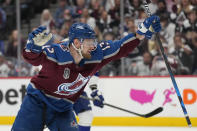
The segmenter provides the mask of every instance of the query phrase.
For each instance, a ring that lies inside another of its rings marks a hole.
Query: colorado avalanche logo
[[[68,96],[76,93],[84,86],[85,86],[85,84],[89,81],[90,77],[91,76],[85,77],[83,77],[80,73],[77,78],[74,82],[70,83],[64,83],[58,86],[58,91],[55,92],[56,94]]]

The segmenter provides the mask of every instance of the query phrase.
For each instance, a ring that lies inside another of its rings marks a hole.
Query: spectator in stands
[[[46,28],[47,33],[49,33],[53,27],[54,28],[55,28],[55,24],[52,16],[50,11],[48,9],[44,9],[41,15],[41,19],[40,22],[42,26],[46,26],[47,30]]]
[[[192,40],[193,48],[194,59],[193,62],[194,60],[192,70],[192,74],[197,75],[197,34],[196,36],[193,40],[193,42]]]
[[[0,53],[0,77],[8,77],[10,70],[10,69],[5,58],[1,52]]]
[[[141,23],[143,22],[146,17],[147,19],[147,16],[145,12],[143,11],[145,10],[140,9],[142,10],[138,10],[138,16],[135,20],[135,25],[136,27]]]
[[[124,32],[128,30],[127,28],[127,24],[130,19],[131,19],[131,15],[129,14],[125,14],[124,17],[123,26],[123,30]]]
[[[111,17],[113,22],[112,23],[112,27],[114,28],[119,27],[120,23],[120,0],[114,0],[115,4],[114,7],[111,8],[108,12]],[[124,12],[124,13],[128,13],[128,10]],[[117,30],[118,32],[118,29]]]
[[[103,37],[105,38],[103,39],[107,41],[108,40],[114,40],[115,38],[114,34],[112,33],[114,32],[107,32],[103,34],[105,35]]]
[[[136,32],[136,28],[137,28],[135,25],[135,20],[131,18],[130,17],[126,24],[127,32],[124,32],[124,36],[125,36],[129,33],[131,33]]]
[[[177,33],[174,37],[174,41],[175,47],[173,54],[175,56],[178,58],[182,66],[181,67],[180,73],[183,74],[191,74],[192,64],[193,64],[192,61],[193,63],[192,54],[192,49],[187,45],[186,41],[182,36],[182,35]]]
[[[191,0],[191,5],[196,6],[197,6],[197,1],[195,0]]]
[[[150,4],[149,3],[149,8],[152,14],[155,14],[158,9],[158,0],[152,0]]]
[[[17,48],[19,44],[18,41],[18,31],[17,30],[13,30],[9,38],[8,43],[8,47],[6,53],[7,56],[17,58]],[[25,44],[25,42],[23,38],[21,36],[21,44],[20,42],[21,46],[21,52],[23,48],[24,48]]]
[[[29,23],[31,18],[33,17],[32,8],[30,7],[32,7],[31,3],[32,5],[31,0],[20,0],[19,3],[20,1],[20,6],[21,20],[27,23]]]
[[[83,13],[83,9],[86,8],[90,7],[89,6],[89,5],[88,1],[82,0],[76,0],[76,6],[74,16],[75,18],[79,17],[77,18],[81,17],[82,13]]]
[[[127,14],[129,12],[131,15],[132,16],[135,18],[139,18],[139,11],[142,10],[143,10],[143,8],[142,1],[138,0],[129,0],[130,5],[129,8],[128,6],[129,10],[130,11],[126,12]]]
[[[16,13],[14,5],[14,0],[5,0],[2,5],[3,10],[5,11],[7,19],[6,17],[7,20],[6,25],[6,31],[2,34],[5,34],[7,36],[16,26],[16,15],[15,11]]]
[[[165,0],[159,0],[158,3],[158,10],[156,11],[156,15],[160,16],[164,15],[168,15],[169,18],[169,11],[168,13],[167,8]]]
[[[177,6],[178,8],[178,13],[182,12],[182,11],[186,14],[190,12],[194,7],[193,4],[192,6],[190,0],[181,0],[179,5]]]
[[[70,20],[65,20],[60,30],[60,33],[59,33],[62,38],[67,38],[68,37],[68,33],[69,29],[73,22],[71,18]]]
[[[104,9],[105,8],[101,5],[100,1],[96,0],[91,0],[90,5],[89,12],[90,10],[89,14],[90,12],[90,16],[94,17],[96,21],[98,21],[102,12]]]
[[[102,4],[107,12],[113,7],[114,7],[114,4],[115,6],[114,0],[106,0],[105,2],[104,0]],[[96,0],[91,0],[94,1],[98,1]],[[127,4],[128,6],[128,3]],[[129,2],[129,4],[130,4],[130,3]]]
[[[148,53],[149,51],[154,58],[156,56],[161,54],[160,53],[159,47],[155,40],[156,39],[152,39],[148,40],[148,44],[147,42],[148,48],[147,47]],[[167,43],[167,42],[163,36],[160,36],[160,39],[162,43]],[[169,50],[169,45],[167,45],[168,47],[168,52]]]
[[[4,10],[0,7],[0,30],[3,30],[5,28],[6,24],[6,14]]]
[[[96,21],[94,17],[92,17],[89,15],[89,11],[88,8],[84,8],[82,11],[81,17],[84,17],[86,19],[86,23],[92,27],[94,29],[96,25]]]
[[[71,13],[69,9],[65,9],[63,15],[63,20],[66,21],[73,19],[72,18],[72,17]]]
[[[169,73],[167,69],[164,61],[161,55],[158,55],[153,58],[152,66],[151,71],[152,69],[152,75],[160,76],[164,76],[169,75]],[[164,50],[166,55],[167,55],[168,61],[174,74],[178,74],[179,67],[179,63],[177,59],[174,55],[170,55],[168,52],[168,45],[165,43],[163,43]]]
[[[107,11],[103,10],[98,21],[97,20],[97,25],[101,32],[104,33],[108,32],[112,32],[112,22],[111,17],[112,16],[108,15]]]
[[[176,23],[177,24],[176,27],[177,25],[176,30],[177,32],[181,32],[186,34],[186,38],[187,37],[190,39],[189,37],[191,37],[191,33],[194,31],[195,32],[197,32],[197,17],[196,10],[194,9],[192,10],[186,14],[182,12],[181,12],[177,18]]]
[[[171,12],[175,12],[173,10],[173,6],[176,5],[176,1],[178,0],[165,0],[167,8],[167,11],[173,13]]]
[[[0,7],[0,32],[1,36],[0,34],[0,40],[6,39],[5,38],[5,37],[6,33],[5,35],[6,24],[7,20],[6,22],[6,14],[4,10]]]
[[[86,23],[92,27],[95,31],[96,36],[98,41],[102,40],[103,36],[102,38],[103,32],[101,32],[99,28],[96,24],[95,22],[96,22],[95,18],[90,16],[90,15],[86,13],[88,13],[87,10],[88,12],[87,8],[84,8],[83,12],[85,12],[81,14],[83,15],[81,16],[79,21],[83,23]]]
[[[195,8],[188,13],[188,18],[191,25],[193,27],[194,27],[194,23],[195,24],[195,29],[193,28],[192,29],[196,31],[197,32],[196,28],[197,24],[196,26],[197,22],[197,6],[196,4],[196,8]]]
[[[170,44],[173,44],[173,40],[175,33],[175,26],[176,28],[175,24],[171,23],[169,19],[169,16],[166,14],[162,14],[162,16],[160,18],[162,28],[162,32],[161,30],[160,34],[165,40],[169,47],[169,52],[172,52],[172,48],[171,50],[172,45]]]
[[[187,15],[187,19],[188,18],[185,23],[184,25],[184,29],[183,30],[187,38],[187,39],[191,41],[192,40],[192,36],[194,35],[192,35],[194,32],[197,33],[197,15],[196,10],[194,10],[190,11]]]
[[[57,9],[56,9],[54,17],[56,26],[59,30],[60,29],[64,22],[64,11],[65,9],[69,9],[72,15],[72,12],[74,12],[72,6],[69,6],[68,2],[66,1],[68,0],[58,0],[59,4]]]
[[[152,68],[152,57],[150,53],[148,52],[144,52],[143,57],[143,61],[139,61],[135,63],[137,64],[130,63],[132,64],[127,68],[129,68],[128,71],[129,74],[132,75],[143,76],[152,75],[151,66]]]

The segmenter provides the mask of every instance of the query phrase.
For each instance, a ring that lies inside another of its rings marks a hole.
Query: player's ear
[[[74,39],[73,43],[74,41],[73,45],[74,44],[76,48],[80,48],[80,41],[78,39]]]

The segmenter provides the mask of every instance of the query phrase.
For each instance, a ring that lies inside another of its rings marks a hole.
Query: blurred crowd
[[[47,32],[52,32],[55,38],[55,43],[68,37],[68,31],[73,22],[81,22],[86,23],[93,27],[96,33],[98,41],[107,40],[115,40],[127,35],[129,33],[136,32],[138,23],[143,22],[146,17],[142,0],[124,0],[124,24],[122,27],[120,22],[121,18],[120,13],[120,0],[35,0],[20,0],[21,4],[21,14],[22,24],[26,22],[31,26],[30,20],[37,14],[41,13],[40,24],[47,27]],[[163,45],[164,49],[173,72],[176,75],[197,75],[197,0],[154,0],[148,5],[152,13],[158,15],[160,18],[162,29],[159,35]],[[18,32],[16,28],[15,0],[0,0],[0,69],[0,77],[15,76],[31,76],[37,74],[41,67],[33,67],[22,60],[20,69],[17,65],[17,48],[18,44],[17,40]],[[144,76],[148,75],[164,76],[168,74],[165,64],[160,53],[159,49],[154,37],[150,40],[145,40],[141,42],[140,46],[127,56],[123,61],[125,75]],[[110,63],[101,69],[100,75],[111,76],[116,76],[121,75],[121,60],[117,60]],[[21,48],[25,47],[26,40],[24,36],[22,36],[21,44]],[[50,7],[51,4],[57,4],[57,7],[54,12],[51,12]],[[36,28],[32,26],[32,30]]]

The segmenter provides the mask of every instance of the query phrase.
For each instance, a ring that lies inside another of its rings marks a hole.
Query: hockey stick
[[[184,103],[181,96],[180,92],[175,79],[172,71],[168,61],[167,58],[166,54],[164,53],[164,49],[162,45],[162,43],[159,36],[159,33],[154,34],[156,35],[156,40],[158,45],[159,45],[161,53],[162,53],[162,56],[164,60],[168,71],[170,76],[175,89],[177,95],[183,111],[185,116],[185,118],[189,127],[193,126],[192,125],[188,114]],[[151,16],[151,12],[150,12],[148,4],[146,0],[143,0],[143,3],[146,10],[146,14],[149,16]]]
[[[103,105],[105,105],[119,110],[124,111],[128,113],[130,113],[144,118],[148,118],[153,116],[163,111],[163,108],[162,107],[158,107],[158,108],[154,110],[149,113],[145,114],[141,114],[130,111],[126,109],[120,108],[122,107],[118,107],[114,105],[113,105],[103,102]],[[80,95],[82,96],[79,97],[87,100],[89,100],[94,101],[95,99]]]

